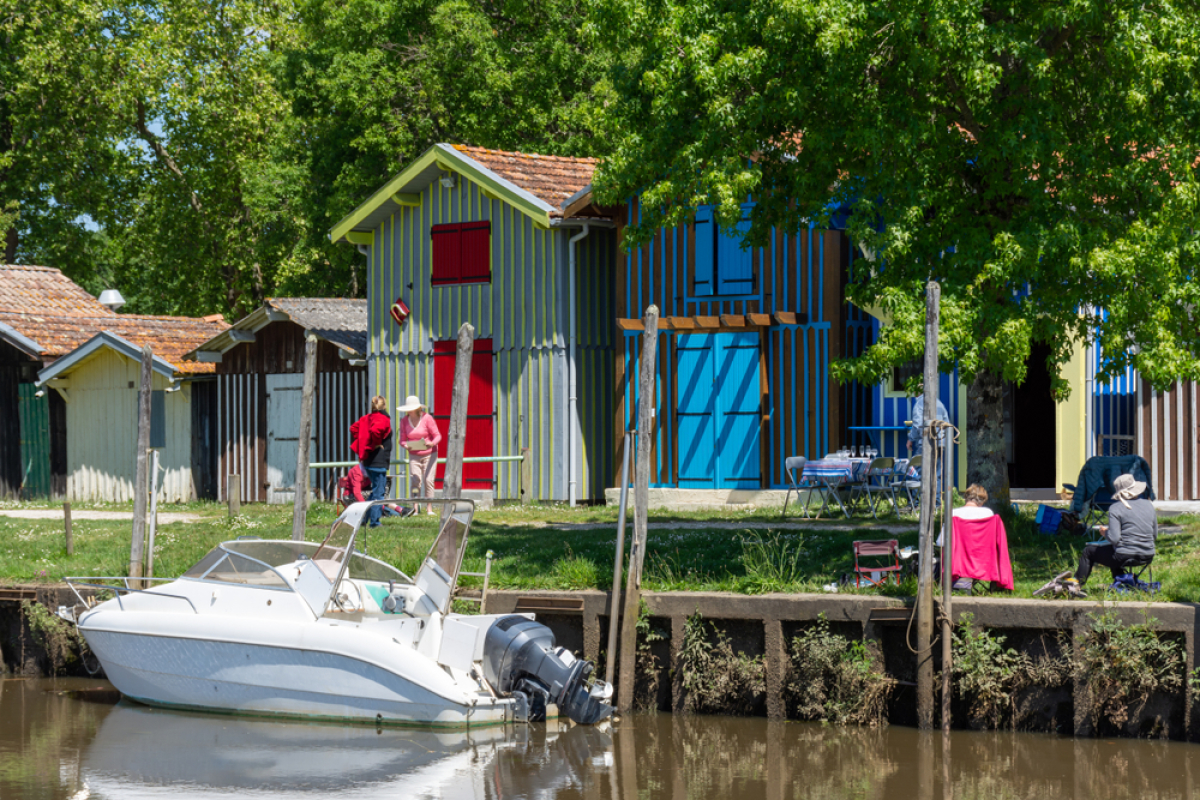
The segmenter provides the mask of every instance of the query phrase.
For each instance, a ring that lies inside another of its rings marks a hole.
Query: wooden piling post
[[[637,621],[640,607],[640,586],[647,536],[648,495],[655,400],[656,352],[657,347],[659,310],[654,304],[645,311],[639,370],[636,460],[634,470],[634,533],[630,553],[625,602],[621,631],[619,709],[623,713],[629,713],[633,707],[635,686]]]
[[[917,603],[917,716],[919,729],[925,731],[933,729],[933,658],[932,639],[934,627],[933,611],[932,562],[934,555],[934,508],[937,497],[937,442],[935,428],[929,423],[937,418],[938,386],[938,321],[940,294],[940,285],[931,280],[927,285],[925,350],[924,361],[924,406],[922,435],[924,462],[929,468],[922,467],[920,529],[920,558]]]
[[[240,474],[232,473],[227,476],[227,490],[228,516],[232,518],[240,515]]]
[[[609,631],[605,670],[605,679],[611,684],[615,682],[618,648],[618,626],[621,593],[620,586],[624,556],[624,544],[626,532],[626,519],[628,495],[628,482],[631,442],[631,434],[626,432],[623,439],[624,443],[622,464],[620,478],[619,514],[609,614]]]
[[[943,499],[942,538],[942,613],[941,618],[942,660],[941,667],[942,673],[941,728],[947,739],[944,751],[948,759],[949,746],[948,739],[951,728],[952,715],[951,708],[952,684],[952,603],[953,577],[951,569],[953,548],[952,533],[952,463],[951,458],[953,438],[947,429],[942,447]]]
[[[153,353],[149,345],[142,348],[138,406],[138,426],[136,450],[136,470],[133,490],[134,498],[131,550],[129,566],[129,578],[140,579],[143,575],[148,493],[148,460],[151,418],[152,376]],[[141,580],[135,580],[133,585],[140,588]]]
[[[448,435],[447,452],[442,495],[443,499],[458,498],[462,493],[462,476],[465,447],[465,429],[469,396],[471,366],[473,355],[474,327],[469,323],[462,323],[458,332]],[[439,537],[437,562],[450,573],[457,565],[457,543],[448,537]],[[443,530],[447,519],[454,509],[454,504],[443,504],[441,518]]]
[[[305,352],[296,471],[294,486],[295,491],[294,498],[292,540],[297,541],[304,541],[305,535],[310,478],[309,469],[313,406],[316,380],[317,337],[309,332],[306,338]]]
[[[149,484],[150,493],[149,500],[149,506],[145,576],[152,579],[154,575],[154,552],[157,523],[157,507],[159,460],[160,455],[158,450],[151,450],[151,458]]]
[[[71,510],[69,500],[63,503],[64,511],[64,522],[65,544],[66,552],[67,556],[73,556],[73,540],[72,529]]]

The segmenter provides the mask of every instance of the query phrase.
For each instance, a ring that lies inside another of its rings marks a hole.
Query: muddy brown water
[[[595,729],[558,723],[454,732],[311,724],[156,710],[121,700],[103,681],[75,680],[0,680],[0,797],[4,800],[59,800],[252,797],[435,798],[442,800],[505,800],[509,798],[723,800],[742,798],[1014,798],[1159,799],[1200,797],[1200,747],[1190,743],[1129,740],[1079,740],[1048,734],[955,732],[946,748],[940,734],[925,735],[897,725],[883,730],[840,729],[814,724],[731,718],[638,715]]]

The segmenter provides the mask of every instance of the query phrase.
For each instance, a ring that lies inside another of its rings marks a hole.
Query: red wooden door
[[[493,372],[492,339],[475,339],[468,398],[465,444],[465,457],[489,457],[494,455]],[[452,402],[456,340],[434,342],[434,402],[432,412],[443,438],[438,447],[438,458],[446,458]],[[494,486],[494,463],[466,463],[463,472],[463,490],[492,490]],[[442,489],[445,465],[439,463],[435,476],[435,488]]]

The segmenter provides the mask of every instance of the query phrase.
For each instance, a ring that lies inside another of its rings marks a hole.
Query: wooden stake
[[[621,633],[619,709],[622,713],[629,713],[633,708],[636,665],[637,620],[640,608],[640,583],[647,537],[648,494],[655,400],[656,357],[659,309],[654,304],[646,309],[639,367],[637,437],[636,458],[634,472],[634,535],[630,553],[630,560]]]
[[[146,553],[146,563],[145,576],[150,578],[154,577],[154,551],[157,522],[157,505],[159,462],[160,455],[158,450],[151,450],[151,460],[149,482],[150,489],[147,544]]]
[[[951,509],[952,503],[951,457],[952,437],[947,430],[942,448],[943,498],[942,535],[942,608],[941,627],[942,649],[942,683],[941,720],[943,733],[949,736],[951,725],[952,657],[952,602],[953,576],[951,571],[953,546]]]
[[[623,457],[620,478],[619,518],[618,524],[611,595],[609,610],[609,631],[605,670],[605,678],[612,685],[615,681],[618,647],[618,635],[621,591],[620,586],[624,556],[624,543],[626,531],[626,518],[628,495],[628,479],[631,444],[631,434],[627,431],[624,435]]]
[[[153,353],[149,345],[142,349],[138,407],[138,428],[136,450],[136,468],[134,486],[134,506],[129,574],[130,578],[139,579],[143,576],[144,554],[148,492],[148,458],[151,418],[152,374]],[[133,585],[140,589],[141,580],[134,580]]]
[[[227,476],[227,491],[228,513],[230,518],[237,517],[240,513],[240,474],[232,473]]]
[[[933,614],[932,577],[934,510],[937,496],[936,441],[930,421],[936,419],[938,395],[938,321],[940,294],[940,285],[931,281],[927,285],[925,357],[924,361],[924,405],[922,439],[922,452],[930,468],[922,468],[920,528],[920,558],[917,603],[917,702],[918,726],[920,730],[933,730],[933,682],[932,639],[934,623]]]
[[[70,503],[68,501],[63,503],[64,510],[65,544],[67,556],[73,556],[73,546],[72,525]]]
[[[457,334],[456,353],[447,447],[447,459],[444,476],[442,497],[446,499],[461,497],[463,461],[465,450],[465,429],[468,405],[473,348],[474,328],[470,323],[462,323]],[[447,536],[440,537],[437,555],[438,564],[450,574],[457,567],[457,543]],[[441,528],[446,529],[446,521],[454,509],[454,503],[442,505]]]
[[[294,500],[292,539],[296,541],[303,541],[305,536],[310,478],[309,471],[313,405],[316,381],[317,337],[311,333],[306,336],[304,371],[302,390],[297,460],[294,487],[295,491]]]

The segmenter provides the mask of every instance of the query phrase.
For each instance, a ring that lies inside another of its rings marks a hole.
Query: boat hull
[[[439,683],[421,670],[427,666],[415,652],[408,650],[408,665],[389,666],[374,659],[308,641],[303,648],[249,641],[114,630],[88,626],[82,629],[89,646],[100,660],[110,681],[126,697],[150,705],[252,715],[310,718],[380,724],[461,727],[502,723],[512,718],[512,701],[470,696],[452,685],[441,692],[429,690]],[[451,680],[442,670],[436,670],[444,684]]]

